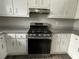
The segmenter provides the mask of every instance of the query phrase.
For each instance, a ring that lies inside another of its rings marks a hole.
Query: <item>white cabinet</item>
[[[60,34],[57,33],[55,34],[53,34],[52,42],[51,49],[51,54],[63,54],[67,53],[68,48],[69,44],[70,39],[69,41],[71,35],[70,34],[62,33],[58,33]]]
[[[70,41],[70,44],[68,49],[68,53],[71,57],[73,59],[79,59],[79,36],[77,35],[72,34]]]
[[[6,39],[7,45],[8,55],[27,55],[28,53],[28,41],[26,37],[26,34],[16,33],[8,33],[6,36],[7,41]]]
[[[75,19],[79,19],[79,0],[78,0],[77,7],[76,14],[75,15]]]
[[[5,37],[2,33],[2,36],[0,33],[0,59],[5,59],[7,55],[7,49],[6,44]]]
[[[49,14],[48,18],[74,18],[75,16],[76,9],[78,0],[51,0],[50,15]]]
[[[10,16],[14,13],[13,12],[12,0],[0,0],[0,16]]]
[[[6,35],[6,39],[14,39],[15,37],[15,33],[10,33]]]
[[[27,17],[25,16],[29,17],[29,12],[27,4],[27,0],[13,0],[14,13],[15,16],[20,16]]]
[[[39,8],[44,9],[50,9],[50,0],[38,0],[37,2],[39,3],[37,3]]]
[[[8,55],[15,55],[16,53],[16,39],[7,39],[6,42],[7,43],[7,47]]]
[[[16,0],[18,1],[14,0],[0,0],[0,16],[5,16],[18,17],[29,17],[29,11],[27,5],[27,0]]]
[[[17,50],[16,51],[17,55],[25,55],[26,54],[27,56],[28,52],[28,43],[27,39],[17,39],[17,44],[16,42],[17,46],[16,48]]]
[[[15,34],[16,38],[22,39],[26,39],[26,34],[16,34],[16,36]]]
[[[49,9],[50,5],[50,0],[28,0],[28,4],[29,8],[34,8],[45,9]]]
[[[36,2],[35,4],[36,0],[28,0],[28,4],[29,8],[36,8]]]

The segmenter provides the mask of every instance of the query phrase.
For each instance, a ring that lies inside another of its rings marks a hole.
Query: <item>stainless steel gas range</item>
[[[30,28],[28,32],[28,53],[31,54],[50,54],[51,42],[51,40],[52,36],[51,38],[52,34],[52,33],[49,29],[49,28],[48,24],[44,23],[32,23],[30,26]]]

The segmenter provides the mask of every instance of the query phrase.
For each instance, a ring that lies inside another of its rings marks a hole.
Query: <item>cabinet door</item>
[[[25,39],[17,39],[17,46],[16,44],[17,48],[16,46],[17,52],[15,52],[19,55],[23,55],[26,54],[24,55],[28,54],[28,41]]]
[[[36,0],[28,0],[28,4],[29,8],[36,8]]]
[[[45,9],[49,9],[50,5],[50,0],[28,0],[29,6],[29,8],[34,8]]]
[[[27,0],[13,0],[14,12],[14,16],[27,17],[29,17],[29,12],[27,4]]]
[[[76,10],[77,2],[79,0],[51,0],[51,5],[50,10],[51,8],[51,14],[50,12],[49,18],[53,18],[51,17],[56,18],[74,18]]]
[[[7,46],[8,54],[11,55],[24,55],[28,54],[28,41],[25,39],[7,39]]]
[[[40,5],[41,3],[40,8],[45,9],[50,9],[50,0],[41,0],[41,1]]]
[[[0,35],[0,59],[5,59],[5,58],[7,55],[7,51],[6,42],[4,36],[5,35]]]
[[[59,47],[60,41],[59,43],[60,39],[59,39],[57,34],[54,34],[52,40],[51,50],[51,54],[56,54],[57,52],[57,55],[60,51],[59,49],[60,45]]]
[[[73,58],[71,59],[78,59],[79,57],[79,36],[72,34],[69,47],[68,52],[71,57]]]
[[[69,45],[71,34],[61,34],[60,37],[60,51],[64,53],[67,53]]]
[[[2,42],[1,46],[2,50],[1,49],[2,54],[1,52],[2,58],[6,58],[7,54],[7,50],[6,43],[5,39],[2,39],[1,42]]]
[[[30,0],[28,1],[29,3],[29,8],[41,8],[41,0]]]
[[[13,9],[12,4],[12,0],[0,0],[0,16],[9,16],[13,15]]]
[[[73,18],[74,19],[77,7],[78,0],[68,0],[66,3],[66,7],[65,5],[64,10],[65,18]]]
[[[16,33],[16,38],[22,39],[26,39],[26,34],[24,34],[18,33],[17,35]]]
[[[51,53],[52,54],[62,54],[67,53],[68,48],[69,44],[70,39],[69,41],[71,35],[69,34],[64,34],[60,33],[62,34],[53,34],[52,42]]]
[[[6,40],[7,44],[7,50],[9,55],[15,55],[16,53],[16,39],[8,39]]]

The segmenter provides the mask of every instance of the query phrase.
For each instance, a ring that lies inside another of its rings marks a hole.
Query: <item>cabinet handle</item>
[[[28,35],[26,35],[26,38],[28,38]]]
[[[18,13],[18,9],[16,7],[16,13]]]
[[[12,46],[14,46],[14,42],[12,42]]]
[[[2,50],[4,48],[2,43]]]
[[[19,46],[21,46],[21,43],[19,41]]]
[[[12,13],[12,8],[10,8],[10,13]]]
[[[79,53],[79,49],[78,47],[78,51]]]

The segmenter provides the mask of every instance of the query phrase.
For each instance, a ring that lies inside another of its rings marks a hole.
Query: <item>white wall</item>
[[[16,17],[18,18],[5,17],[0,17],[0,30],[2,30],[7,29],[5,30],[12,29],[20,29],[18,30],[22,29],[29,28],[30,23],[33,22],[42,22],[51,24],[53,30],[54,29],[58,29],[71,30],[73,27],[73,20],[71,19],[49,19],[47,18],[47,14],[31,14],[30,16],[32,17],[28,18],[22,18],[18,17],[20,18]]]

